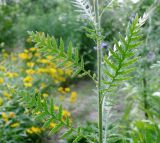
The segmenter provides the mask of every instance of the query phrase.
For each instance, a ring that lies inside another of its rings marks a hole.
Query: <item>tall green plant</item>
[[[30,106],[28,107],[34,107],[35,112],[39,111],[42,113],[37,116],[38,118],[47,120],[43,127],[47,127],[52,121],[56,122],[57,126],[51,130],[51,133],[54,133],[58,131],[63,127],[69,128],[61,137],[67,137],[72,134],[76,134],[76,138],[72,143],[76,143],[82,138],[86,138],[89,142],[108,143],[108,129],[107,125],[110,119],[105,120],[107,114],[105,109],[111,107],[113,102],[111,97],[114,95],[114,91],[123,81],[131,78],[128,74],[135,69],[130,66],[139,58],[135,56],[135,51],[137,47],[141,44],[141,39],[142,37],[141,32],[141,28],[147,19],[148,15],[144,14],[142,18],[135,17],[128,25],[125,36],[119,35],[119,41],[115,39],[115,44],[113,48],[108,48],[108,53],[104,52],[102,45],[104,38],[101,26],[101,21],[104,11],[108,8],[112,7],[113,1],[101,10],[99,6],[99,0],[93,0],[91,4],[89,0],[75,0],[71,2],[77,9],[77,11],[81,13],[82,18],[89,22],[92,28],[85,28],[88,37],[89,37],[95,41],[97,53],[97,72],[92,74],[88,71],[85,70],[85,62],[79,54],[78,49],[73,47],[71,43],[65,48],[62,38],[58,44],[53,36],[52,37],[43,33],[33,32],[29,32],[30,40],[35,43],[35,46],[40,48],[44,55],[53,55],[54,58],[52,60],[56,63],[58,67],[65,68],[71,68],[75,71],[73,77],[78,75],[83,76],[88,75],[95,83],[97,88],[99,116],[99,120],[98,124],[99,128],[98,142],[96,139],[95,135],[84,135],[80,127],[76,129],[72,127],[69,118],[62,119],[62,106],[59,107],[59,111],[55,112],[52,99],[49,103],[46,101],[42,103],[40,95],[36,95],[35,99],[33,95],[29,97],[23,93],[25,101],[31,101],[26,103]],[[65,67],[66,63],[70,63],[69,66]]]

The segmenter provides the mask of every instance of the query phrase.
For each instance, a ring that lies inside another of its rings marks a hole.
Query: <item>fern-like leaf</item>
[[[89,1],[90,0],[73,0],[71,1],[73,4],[77,9],[76,11],[80,13],[83,17],[83,18],[88,19],[93,23],[95,23],[95,15],[93,11],[93,9]]]
[[[70,42],[68,46],[67,50],[65,50],[63,41],[61,38],[60,41],[59,47],[56,45],[58,45],[54,37],[52,37],[48,35],[47,36],[43,33],[37,32],[28,32],[28,33],[30,37],[29,37],[32,42],[34,42],[36,47],[40,48],[40,51],[43,52],[44,55],[51,55],[55,58],[52,59],[52,61],[57,62],[57,66],[60,67],[64,68],[65,67],[64,65],[68,63],[69,63],[69,67],[66,68],[72,68],[75,73],[73,75],[75,76],[82,71],[84,71],[84,62],[81,62],[81,60],[79,60],[83,58],[79,58],[79,53],[78,48],[74,48],[72,47],[72,43]]]
[[[120,41],[115,40],[115,44],[114,49],[109,49],[109,56],[104,56],[104,89],[101,91],[105,92],[103,93],[110,92],[115,88],[112,87],[117,87],[118,84],[123,81],[131,78],[131,77],[127,75],[135,69],[130,67],[130,65],[134,63],[138,60],[138,57],[135,57],[135,50],[141,43],[141,37],[142,39],[141,31],[141,27],[145,22],[147,19],[147,15],[145,14],[142,18],[138,18],[138,16],[131,22],[133,23],[129,23],[126,34],[126,37],[123,37],[120,33],[119,37]]]

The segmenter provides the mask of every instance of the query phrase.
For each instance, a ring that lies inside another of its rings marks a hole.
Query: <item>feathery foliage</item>
[[[20,91],[17,93],[24,96],[22,97],[20,96],[21,99],[20,100],[27,108],[32,109],[34,116],[35,114],[35,119],[39,120],[43,120],[45,121],[43,127],[44,128],[48,128],[51,122],[53,122],[56,124],[55,127],[50,130],[49,134],[54,134],[63,129],[65,130],[61,135],[60,137],[64,139],[64,138],[68,138],[72,135],[76,136],[76,137],[73,141],[73,143],[79,143],[77,142],[83,138],[85,138],[89,143],[93,143],[96,139],[95,136],[90,135],[92,134],[84,135],[83,132],[82,127],[77,127],[77,129],[74,128],[72,124],[71,118],[67,116],[63,117],[63,108],[61,104],[58,108],[59,109],[55,109],[54,99],[50,99],[50,101],[46,101],[42,102],[41,94],[33,92],[33,94],[32,95],[28,95],[28,92],[24,91]]]
[[[85,17],[95,26],[94,29],[90,29],[86,28],[88,33],[88,36],[92,39],[97,43],[97,78],[94,73],[93,77],[89,71],[85,71],[85,65],[83,59],[83,57],[79,58],[78,48],[73,48],[71,42],[66,50],[62,38],[58,45],[55,38],[48,35],[46,37],[44,33],[32,32],[28,32],[30,36],[30,40],[35,43],[35,46],[40,48],[44,55],[51,55],[55,58],[51,59],[56,62],[58,67],[68,68],[72,68],[76,72],[72,75],[87,75],[91,77],[95,81],[97,85],[97,91],[99,98],[99,143],[103,143],[103,139],[106,135],[104,136],[103,130],[104,126],[103,121],[104,116],[102,111],[104,107],[102,102],[105,102],[104,98],[108,92],[108,97],[113,93],[113,89],[118,86],[121,82],[130,78],[131,77],[127,75],[135,69],[130,67],[138,59],[135,55],[135,50],[141,43],[141,37],[142,39],[141,30],[141,26],[144,24],[148,17],[147,13],[141,18],[135,17],[131,23],[129,23],[126,33],[126,37],[123,37],[121,34],[119,35],[120,41],[115,40],[115,44],[114,49],[109,48],[109,55],[103,56],[101,44],[103,39],[103,35],[101,33],[100,19],[101,17],[99,14],[99,1],[97,0],[94,3],[95,9],[93,10],[91,5],[90,5],[89,1],[85,0],[76,0],[71,2],[77,7],[79,12]],[[36,110],[42,112],[38,117],[46,120],[44,126],[48,126],[51,121],[55,121],[58,125],[50,131],[54,133],[58,131],[63,127],[67,127],[69,130],[61,137],[66,137],[74,132],[76,133],[77,138],[72,143],[77,143],[80,139],[84,137],[90,142],[96,141],[88,135],[82,135],[81,128],[75,129],[71,126],[68,117],[64,121],[62,118],[62,107],[60,106],[58,112],[54,112],[54,105],[52,99],[50,103],[47,102],[41,103],[40,96],[36,96],[37,99],[31,100],[34,104]],[[68,67],[63,66],[68,62],[70,63]],[[107,142],[106,137],[105,139],[105,143]],[[83,72],[82,74],[79,72]]]
[[[95,24],[95,13],[93,12],[93,8],[88,0],[75,0],[73,1],[74,0],[71,1],[73,4],[77,9],[76,11],[80,13],[82,16],[82,18],[87,19],[89,19],[90,22]]]
[[[35,46],[39,48],[40,48],[41,52],[45,54],[45,56],[48,55],[52,55],[54,58],[51,60],[57,63],[57,66],[62,68],[66,64],[68,64],[68,66],[64,68],[72,68],[75,72],[73,73],[73,77],[80,73],[81,71],[85,71],[84,66],[84,64],[83,57],[80,58],[78,48],[73,48],[71,41],[68,46],[67,50],[65,50],[64,43],[62,39],[60,39],[59,47],[57,43],[57,42],[54,37],[49,36],[48,34],[46,37],[44,33],[36,32],[28,32],[29,35],[32,42],[36,43]],[[85,74],[87,74],[91,77],[89,70],[88,72],[87,70]]]
[[[141,31],[141,27],[147,19],[146,15],[144,15],[142,19],[141,17],[139,20],[138,16],[131,22],[133,23],[129,23],[128,26],[126,33],[126,37],[124,38],[120,33],[119,35],[120,41],[115,40],[115,44],[113,49],[110,48],[109,51],[109,56],[105,55],[104,58],[104,81],[105,88],[103,89],[104,93],[106,92],[110,92],[118,85],[123,81],[127,80],[131,78],[131,77],[127,75],[132,72],[135,68],[129,66],[131,65],[138,60],[138,57],[135,56],[135,51],[136,49],[141,43],[142,36]]]

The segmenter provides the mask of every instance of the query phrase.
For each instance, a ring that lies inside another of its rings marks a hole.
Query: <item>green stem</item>
[[[99,106],[99,143],[103,143],[103,122],[102,107],[102,96],[101,89],[102,85],[101,87],[102,79],[102,64],[101,66],[102,62],[102,52],[101,43],[100,36],[101,38],[100,29],[101,29],[100,22],[99,7],[99,0],[96,0],[96,25],[97,23],[96,27],[96,31],[98,36],[97,41],[97,67],[98,81],[97,90],[98,90]]]
[[[97,51],[97,55],[98,61],[97,59],[98,74],[98,88],[97,86],[98,90],[99,105],[99,143],[103,143],[103,126],[102,122],[103,123],[102,108],[102,100],[101,89],[102,75],[102,69],[101,65],[102,61],[102,52],[100,44],[100,42],[97,42],[97,47],[98,47]]]
[[[147,81],[145,77],[145,76],[144,74],[143,80],[144,92],[143,90],[144,102],[144,106],[145,112],[144,110],[145,114],[145,118],[148,119],[148,115],[147,111],[148,107],[147,98]]]

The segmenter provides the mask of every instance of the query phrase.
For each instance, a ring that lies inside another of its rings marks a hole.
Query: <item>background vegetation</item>
[[[71,3],[65,0],[37,0],[1,0],[0,9],[0,72],[0,142],[6,143],[49,142],[66,142],[70,143],[75,137],[70,137],[67,141],[59,139],[59,135],[49,136],[48,134],[50,127],[54,127],[56,123],[53,123],[42,129],[43,121],[38,121],[31,117],[32,114],[40,114],[38,113],[32,113],[21,105],[19,105],[19,94],[25,98],[28,93],[32,96],[37,92],[42,95],[42,98],[54,99],[58,105],[62,104],[65,108],[63,112],[63,118],[69,117],[73,122],[74,126],[84,123],[84,119],[88,120],[88,124],[84,124],[84,133],[89,133],[93,132],[97,133],[97,126],[94,121],[97,121],[96,99],[93,84],[88,78],[71,78],[73,71],[66,71],[62,69],[57,69],[51,59],[53,57],[41,55],[38,49],[34,48],[28,37],[27,31],[34,31],[43,32],[56,37],[56,41],[63,37],[65,48],[71,40],[74,46],[78,48],[80,54],[84,56],[84,60],[87,66],[86,69],[90,69],[94,71],[96,67],[96,48],[94,42],[88,38],[84,32],[84,26],[88,25],[85,21],[81,21],[78,13],[74,11],[74,8]],[[114,7],[106,11],[103,15],[102,21],[103,33],[105,36],[102,47],[107,53],[108,47],[113,46],[113,41],[120,33],[124,34],[128,22],[138,13],[142,15],[148,8],[153,7],[153,11],[143,29],[143,42],[137,51],[137,55],[141,57],[136,64],[136,72],[132,73],[134,78],[127,82],[118,89],[116,93],[120,95],[118,101],[116,98],[116,104],[113,108],[114,116],[110,118],[119,124],[114,128],[114,123],[109,126],[111,130],[115,128],[117,129],[110,138],[110,143],[159,143],[160,139],[160,112],[159,69],[157,66],[153,67],[154,63],[160,60],[160,9],[160,2],[153,0],[141,0],[136,3],[130,0],[124,0],[124,2],[115,3]],[[80,142],[87,142],[84,138]],[[13,91],[18,88],[20,92]],[[106,0],[106,4],[110,2]],[[56,111],[58,107],[54,107]]]

